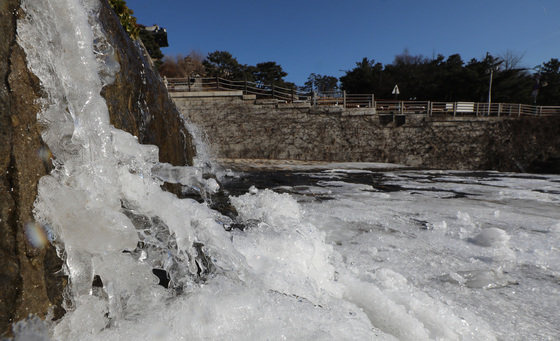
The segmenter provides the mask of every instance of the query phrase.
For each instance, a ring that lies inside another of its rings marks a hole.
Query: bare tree
[[[180,67],[186,77],[199,77],[205,75],[205,68],[203,64],[204,58],[202,54],[196,51],[191,51],[188,56],[177,61]]]
[[[162,59],[162,63],[159,67],[158,70],[161,76],[164,76],[170,78],[179,78],[184,77],[180,69],[175,57],[166,56]]]
[[[206,72],[203,63],[204,57],[198,52],[192,51],[185,57],[179,54],[174,57],[166,56],[163,58],[163,62],[159,69],[160,75],[172,78],[178,78],[193,77],[204,76]]]
[[[525,55],[525,53],[523,53],[519,54],[509,49],[499,55],[499,57],[503,62],[501,66],[504,70],[511,70],[520,68],[521,64],[522,61]]]
[[[424,63],[429,62],[429,59],[421,55],[411,55],[408,49],[409,48],[405,48],[402,53],[395,56],[393,63],[393,65],[416,65]]]

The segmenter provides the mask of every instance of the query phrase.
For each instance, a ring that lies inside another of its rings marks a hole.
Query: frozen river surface
[[[318,171],[283,171],[246,173],[246,178],[238,181],[247,185],[254,183],[263,187],[272,185],[275,191],[292,193],[305,211],[304,218],[326,233],[326,240],[341,257],[337,267],[344,267],[360,277],[370,277],[390,296],[402,301],[417,300],[413,308],[421,314],[422,305],[431,306],[431,300],[441,302],[459,316],[470,313],[485,322],[498,338],[506,340],[555,339],[560,335],[560,315],[557,308],[560,303],[560,177],[556,176],[486,172],[414,171],[408,170],[385,171],[358,169],[359,163],[348,169],[326,169]]]

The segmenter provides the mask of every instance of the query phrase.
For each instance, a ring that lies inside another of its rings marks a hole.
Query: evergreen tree
[[[283,78],[288,74],[283,71],[282,67],[272,60],[268,62],[258,63],[255,67],[251,67],[249,70],[251,71],[252,77],[255,81],[261,85],[270,85],[274,84],[276,86],[286,87],[287,85]]]
[[[401,54],[395,56],[393,63],[385,66],[384,73],[388,74],[388,79],[392,80],[392,84],[384,84],[384,89],[382,89],[382,94],[385,91],[392,91],[395,85],[398,85],[400,92],[399,98],[407,100],[420,100],[424,98],[424,85],[426,81],[425,66],[429,62],[426,58],[420,55],[414,56],[409,53],[406,48]]]
[[[338,89],[338,80],[336,77],[311,73],[308,77],[307,81],[306,81],[302,90],[306,92],[310,92],[314,91],[320,94],[320,95],[328,93],[332,93]]]
[[[384,81],[382,75],[383,67],[381,63],[376,63],[373,59],[368,61],[368,58],[363,58],[361,62],[357,62],[355,68],[347,72],[344,76],[340,77],[341,88],[349,93],[361,94],[366,93],[374,93],[378,90],[380,90]]]
[[[140,29],[137,23],[136,24],[136,19],[133,15],[134,12],[127,6],[125,0],[109,0],[110,5],[119,18],[121,24],[125,30],[130,36],[133,40],[134,39],[138,38]]]
[[[214,51],[216,52],[209,53],[206,58],[203,62],[208,77],[219,77],[232,80],[243,80],[245,72],[246,66],[240,64],[229,52],[225,51]]]
[[[149,55],[152,59],[157,68],[162,64],[161,58],[162,59],[164,55],[161,51],[160,47],[165,47],[160,45],[159,45],[153,32],[149,31],[142,27],[139,32],[139,37],[147,50]]]
[[[465,99],[469,97],[466,90],[468,81],[467,81],[464,69],[464,62],[459,54],[454,54],[449,56],[445,62],[441,64],[438,70],[433,71],[442,75],[439,80],[440,84],[438,94],[435,93],[434,100],[445,101],[455,101],[461,98]]]
[[[481,60],[471,59],[466,65],[459,54],[450,55],[446,60],[442,54],[430,60],[420,55],[416,56],[410,55],[406,49],[402,54],[397,55],[392,63],[384,66],[366,58],[356,64],[356,67],[340,78],[343,89],[351,93],[375,93],[378,98],[393,98],[391,92],[396,83],[399,87],[400,93],[399,99],[408,99],[439,101],[471,101],[486,102],[488,98],[489,83],[492,75],[492,101],[497,102],[529,103],[531,85],[535,82],[525,69],[517,67],[521,59],[506,53],[505,59],[488,54]],[[554,84],[557,74],[555,60],[541,67],[545,81]],[[558,89],[553,87],[543,91],[542,100],[547,102],[553,88]]]
[[[539,67],[540,71],[540,90],[537,99],[537,104],[542,105],[560,105],[560,62],[558,58],[553,58],[549,61],[544,63]]]

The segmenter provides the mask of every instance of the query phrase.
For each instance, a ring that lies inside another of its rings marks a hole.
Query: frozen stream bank
[[[308,170],[301,166],[296,170],[283,170],[278,166],[272,171],[250,172],[226,185],[233,192],[241,192],[251,184],[262,187],[273,187],[275,191],[291,193],[305,210],[305,220],[314,224],[327,234],[327,240],[341,256],[340,265],[358,275],[371,278],[401,303],[417,307],[429,307],[431,298],[443,303],[457,314],[472,314],[487,322],[498,338],[504,340],[519,339],[530,340],[555,339],[559,333],[560,318],[556,308],[560,302],[560,177],[492,172],[461,172],[400,170],[386,171],[360,169],[336,165],[338,169]]]

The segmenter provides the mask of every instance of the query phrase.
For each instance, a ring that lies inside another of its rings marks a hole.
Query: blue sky
[[[260,0],[199,1],[169,0],[127,0],[128,5],[141,24],[148,25],[157,24],[167,29],[170,46],[161,50],[166,55],[188,54],[192,49],[205,55],[216,50],[229,51],[240,63],[253,65],[260,62],[275,61],[288,73],[287,80],[302,86],[310,73],[324,74],[339,77],[364,57],[386,64],[391,63],[396,55],[407,49],[410,54],[430,57],[440,54],[447,56],[458,52],[465,62],[472,58],[481,58],[488,52],[497,56],[509,50],[523,56],[522,65],[531,68],[553,58],[560,58],[560,0],[344,0],[284,0],[280,1]]]

